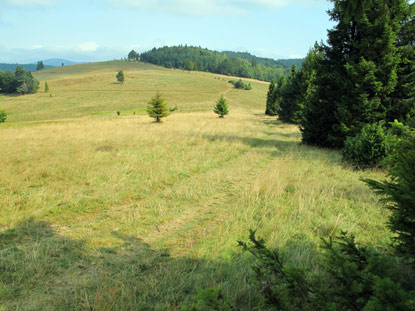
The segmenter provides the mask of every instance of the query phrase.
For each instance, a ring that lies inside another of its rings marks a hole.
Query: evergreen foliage
[[[275,82],[276,81],[272,80],[269,86],[269,88],[267,94],[266,107],[265,114],[270,116],[274,116],[277,115],[276,109],[274,106],[274,105],[276,101],[275,96],[275,92],[277,87]]]
[[[227,102],[227,101],[222,94],[221,96],[216,103],[216,104],[213,111],[217,114],[218,114],[220,118],[222,118],[229,113],[229,110]]]
[[[44,66],[43,61],[38,61],[37,65],[37,69],[35,70],[40,70],[44,69]]]
[[[32,94],[37,92],[39,87],[39,82],[32,76],[31,72],[27,72],[23,67],[19,66],[16,69],[15,75],[14,80],[15,78],[15,84],[16,88],[15,91],[20,94],[32,93],[30,94]]]
[[[330,18],[338,24],[328,32],[328,45],[322,46],[323,59],[316,64],[315,95],[307,100],[303,115],[304,119],[301,123],[304,142],[327,147],[342,147],[347,137],[356,135],[365,125],[377,122],[381,120],[391,121],[395,119],[404,120],[409,114],[413,113],[413,76],[408,68],[413,68],[414,62],[410,58],[406,57],[404,51],[414,51],[409,42],[409,36],[401,32],[405,27],[411,14],[410,7],[406,0],[393,0],[365,1],[353,4],[353,0],[343,1],[334,0],[334,9],[329,12]],[[401,43],[396,39],[400,34],[402,38]],[[412,58],[413,52],[407,52]]]
[[[386,131],[384,127],[384,122],[379,122],[381,123],[368,124],[363,127],[361,131],[355,136],[347,138],[344,144],[343,153],[343,158],[358,168],[378,167],[384,159],[389,155],[391,146],[388,141]]]
[[[45,82],[45,92],[48,92],[49,90],[48,84],[49,83]]]
[[[122,70],[121,70],[117,73],[116,77],[118,82],[122,83],[123,85],[124,81],[124,74]]]
[[[7,117],[7,113],[3,110],[0,109],[0,123],[2,123],[6,121]]]
[[[229,80],[229,83],[233,84],[235,88],[239,89],[250,90],[252,89],[252,87],[250,83],[247,84],[240,79],[238,80]]]
[[[157,123],[161,122],[161,119],[170,115],[170,113],[169,109],[164,101],[165,101],[158,92],[155,97],[154,97],[148,102],[147,111],[148,115],[153,118],[155,118]]]
[[[395,151],[391,158],[390,165],[389,179],[382,182],[371,180],[365,180],[371,188],[384,197],[384,201],[387,207],[392,213],[389,220],[389,226],[392,232],[396,233],[395,241],[395,245],[398,252],[409,260],[415,268],[415,134],[413,133],[399,142]]]
[[[286,69],[281,64],[274,64],[271,66],[262,64],[261,61],[256,62],[245,59],[239,57],[229,56],[227,54],[200,48],[201,47],[181,46],[174,46],[172,47],[154,48],[150,51],[140,54],[141,61],[170,68],[175,68],[187,70],[193,70],[204,71],[221,74],[248,78],[252,78],[265,81],[277,80],[285,73]]]
[[[131,50],[128,55],[128,59],[129,61],[132,60],[137,60],[139,59],[139,55],[135,50]]]
[[[315,94],[316,68],[317,64],[322,58],[321,50],[317,43],[309,52],[307,56],[303,61],[300,70],[293,64],[290,75],[288,76],[286,85],[282,91],[281,89],[281,97],[278,109],[279,118],[284,122],[296,124],[300,124],[303,122],[305,110],[305,103],[309,101]]]

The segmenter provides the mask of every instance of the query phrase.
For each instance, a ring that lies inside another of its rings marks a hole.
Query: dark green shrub
[[[5,122],[7,118],[7,114],[4,110],[0,110],[0,123]]]
[[[387,133],[382,123],[367,124],[363,127],[360,133],[353,137],[347,138],[344,144],[343,153],[343,158],[358,168],[364,168],[380,166],[382,161],[386,158],[390,151],[391,147],[390,142],[387,138]]]
[[[249,84],[244,83],[241,79],[240,79],[236,81],[234,80],[229,80],[229,83],[233,84],[235,88],[240,89],[251,90],[252,88],[253,87]]]
[[[389,226],[392,232],[396,233],[395,241],[395,245],[398,252],[407,258],[415,265],[415,134],[410,134],[397,143],[394,153],[390,157],[390,166],[389,179],[382,182],[371,180],[365,180],[373,190],[385,197],[383,201],[388,209],[392,211],[389,221]]]

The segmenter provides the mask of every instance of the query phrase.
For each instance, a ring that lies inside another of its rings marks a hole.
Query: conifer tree
[[[276,84],[274,80],[272,80],[269,86],[268,92],[267,94],[266,107],[265,114],[271,116],[277,115],[276,114],[276,112],[274,108],[275,100],[275,98]]]
[[[45,82],[45,92],[48,92],[49,90],[48,84],[49,83]]]
[[[348,0],[344,1],[334,0],[334,9],[329,12],[331,19],[337,22],[336,26],[328,32],[328,45],[324,46],[324,58],[319,67],[317,82],[317,94],[309,103],[305,110],[306,119],[302,125],[304,142],[329,147],[342,147],[347,136],[353,136],[358,133],[365,124],[372,123],[385,119],[390,122],[388,113],[391,109],[391,97],[398,84],[398,67],[401,57],[396,42],[396,37],[400,30],[402,22],[406,18],[409,6],[407,0],[394,0],[364,1]]]
[[[157,123],[161,122],[161,118],[166,117],[170,115],[170,111],[167,105],[164,101],[164,100],[158,92],[155,97],[154,97],[148,102],[147,111],[148,115],[151,117],[155,118]]]
[[[124,81],[124,74],[122,70],[121,70],[117,73],[116,77],[118,82],[122,83],[123,85]]]
[[[37,66],[37,70],[36,68],[37,71],[40,70],[44,69],[44,66],[43,61],[38,61]]]
[[[221,96],[216,103],[215,107],[214,108],[214,112],[219,115],[220,118],[222,118],[229,113],[229,110],[227,102],[227,101],[222,94]]]

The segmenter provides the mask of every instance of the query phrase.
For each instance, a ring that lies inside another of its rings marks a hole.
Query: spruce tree
[[[121,70],[117,73],[116,77],[118,82],[122,83],[123,85],[124,81],[124,74],[122,70]]]
[[[48,84],[49,83],[45,82],[45,92],[48,92],[49,90]]]
[[[303,142],[331,147],[342,147],[345,139],[358,133],[365,124],[372,123],[385,119],[391,121],[388,113],[391,109],[391,98],[398,84],[398,68],[401,57],[396,42],[396,37],[400,30],[402,22],[406,18],[409,6],[406,0],[386,0],[372,1],[334,0],[334,9],[329,12],[330,18],[338,24],[328,32],[328,45],[323,47],[324,57],[320,64],[316,81],[318,90],[305,109],[305,119],[302,124],[303,134]]]
[[[222,118],[229,113],[229,110],[227,102],[227,101],[222,94],[221,96],[216,103],[216,104],[213,111],[217,114],[218,114],[220,118]]]
[[[276,84],[274,80],[272,80],[269,86],[268,92],[267,94],[266,107],[265,114],[271,116],[277,115],[276,114],[276,112],[274,108],[275,100],[275,96]]]
[[[171,114],[164,100],[158,92],[155,97],[154,97],[148,102],[147,111],[148,115],[151,117],[155,118],[157,123],[161,122],[161,118],[166,117]]]

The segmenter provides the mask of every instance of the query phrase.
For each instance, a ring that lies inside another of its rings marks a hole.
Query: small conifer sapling
[[[124,79],[124,74],[122,70],[121,70],[117,73],[116,77],[118,82],[122,83],[123,85]]]
[[[164,101],[164,100],[158,92],[155,97],[154,97],[148,102],[147,111],[148,115],[153,118],[155,118],[157,123],[161,122],[161,118],[166,117],[170,115],[170,111],[167,105]]]
[[[227,102],[227,101],[222,94],[221,96],[216,103],[216,105],[214,108],[214,112],[219,115],[220,118],[222,118],[229,113],[229,110]]]

